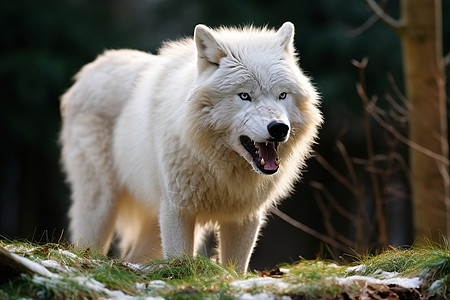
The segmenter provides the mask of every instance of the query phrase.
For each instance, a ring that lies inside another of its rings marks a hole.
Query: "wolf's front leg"
[[[194,239],[195,219],[195,215],[187,209],[178,207],[167,201],[160,204],[160,214],[159,218],[161,233],[161,237],[163,253],[164,258],[177,257],[184,255],[193,256],[194,254]]]
[[[251,254],[255,245],[262,221],[260,216],[255,216],[254,218],[240,222],[231,222],[224,221],[220,222],[219,237],[220,235],[220,254],[221,262],[225,264],[232,263],[232,264],[236,263],[236,270],[242,272],[246,273]]]

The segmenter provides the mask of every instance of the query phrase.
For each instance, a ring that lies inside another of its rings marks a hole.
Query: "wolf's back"
[[[65,122],[69,122],[77,115],[84,112],[95,113],[99,113],[114,121],[120,113],[125,103],[130,97],[142,71],[143,70],[150,67],[152,61],[153,55],[139,51],[124,49],[126,50],[113,50],[107,51],[101,55],[94,61],[86,65],[82,69],[75,77],[75,82],[71,88],[62,96],[61,103],[61,113]]]

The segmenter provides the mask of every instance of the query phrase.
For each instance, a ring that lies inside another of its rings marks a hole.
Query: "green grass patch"
[[[340,266],[332,262],[327,262],[319,260],[312,261],[308,260],[302,260],[291,266],[286,266],[289,271],[286,275],[286,280],[292,285],[290,291],[293,294],[303,294],[312,297],[315,295],[321,295],[328,298],[329,297],[334,298],[343,293],[342,287],[335,281],[331,278],[346,276],[346,272],[347,266]]]
[[[431,292],[437,292],[441,294],[447,294],[450,289],[450,248],[447,242],[442,245],[422,246],[417,246],[407,249],[393,248],[378,255],[364,258],[360,262],[364,267],[356,273],[367,276],[376,275],[381,270],[387,272],[397,272],[400,276],[411,277],[418,277],[422,279],[423,283],[423,287]]]
[[[234,271],[232,267],[226,267],[204,257],[184,257],[165,260],[156,260],[149,263],[140,265],[128,263],[118,259],[112,259],[86,251],[77,251],[69,247],[54,244],[36,245],[27,242],[9,241],[0,241],[0,245],[12,252],[44,266],[56,276],[49,278],[37,275],[33,276],[20,276],[7,283],[0,285],[0,299],[17,299],[25,297],[30,297],[34,299],[71,299],[109,297],[121,298],[130,296],[143,297],[149,296],[153,297],[158,296],[177,299],[186,297],[193,298],[201,298],[206,295],[220,295],[222,299],[227,297],[230,282],[247,278],[255,275],[251,274],[245,276]]]
[[[393,290],[392,278],[400,280],[414,279],[420,283],[420,288],[413,287],[414,295],[444,297],[450,296],[450,251],[448,245],[440,246],[414,247],[407,249],[393,248],[378,255],[361,258],[351,265],[339,265],[330,261],[303,259],[293,264],[280,266],[280,270],[269,272],[255,272],[244,275],[235,271],[232,267],[224,266],[204,257],[183,257],[164,260],[157,260],[141,265],[133,264],[99,255],[87,250],[82,251],[74,249],[70,246],[53,244],[40,245],[17,241],[0,241],[1,246],[18,255],[39,264],[51,272],[51,276],[37,275],[19,275],[0,285],[0,299],[19,299],[23,298],[42,299],[95,299],[99,298],[140,299],[148,297],[159,297],[166,299],[235,299],[263,294],[275,297],[288,296],[292,298],[318,299],[354,298],[361,294],[377,296],[398,293],[398,288]]]

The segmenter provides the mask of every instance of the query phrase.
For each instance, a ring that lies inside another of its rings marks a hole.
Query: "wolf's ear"
[[[290,22],[285,22],[279,29],[277,32],[281,45],[286,51],[293,52],[293,41],[295,30],[294,25]]]
[[[214,36],[214,33],[211,29],[204,25],[199,24],[195,27],[194,36],[194,40],[196,44],[197,51],[198,57],[198,66],[200,70],[203,70],[209,66],[212,65],[218,66],[221,58],[227,55],[221,50],[221,49],[217,41]]]

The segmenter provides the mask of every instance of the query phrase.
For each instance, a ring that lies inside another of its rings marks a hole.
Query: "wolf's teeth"
[[[269,145],[268,144],[267,140],[265,143],[265,146]]]
[[[265,162],[263,158],[262,157],[260,163],[263,167],[265,164]]]
[[[279,160],[276,160],[275,163],[278,167],[280,163]]]

